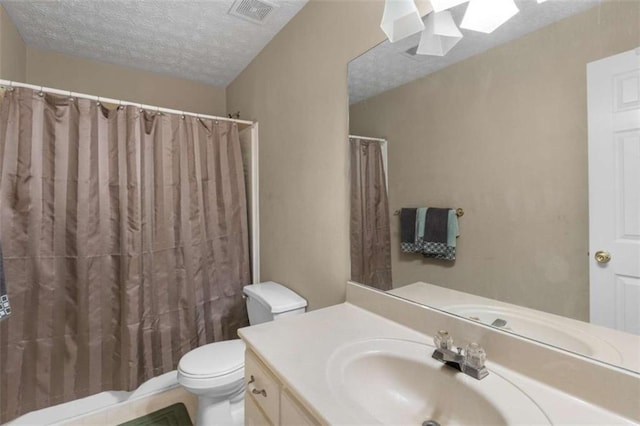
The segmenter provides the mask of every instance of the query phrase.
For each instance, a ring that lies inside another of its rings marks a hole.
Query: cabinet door
[[[301,406],[286,390],[281,393],[281,402],[280,421],[282,426],[296,426],[319,425],[311,416],[306,409]]]
[[[245,400],[245,426],[271,426],[271,424],[267,418],[261,410],[257,405],[252,396],[246,395]]]
[[[246,351],[245,358],[245,379],[247,384],[246,391],[246,398],[253,397],[255,401],[265,414],[271,423],[277,425],[280,423],[279,415],[280,395],[280,389],[279,382],[257,358],[255,354],[250,351]]]

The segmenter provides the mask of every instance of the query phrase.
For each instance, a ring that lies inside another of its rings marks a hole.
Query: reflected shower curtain
[[[350,138],[351,184],[350,250],[351,254],[351,280],[383,290],[389,290],[392,286],[390,244],[390,226],[386,182],[382,153],[380,142]]]
[[[0,423],[26,412],[106,390],[131,390],[150,378],[174,369],[182,355],[194,347],[213,341],[235,338],[237,328],[248,324],[241,288],[250,282],[246,199],[237,125],[230,123],[146,112],[132,106],[108,109],[94,101],[42,95],[26,88],[5,92],[0,111],[0,231],[12,316],[0,323]]]

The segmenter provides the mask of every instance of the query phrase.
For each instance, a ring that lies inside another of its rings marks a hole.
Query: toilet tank
[[[273,282],[265,282],[258,284],[250,285],[243,287],[243,292],[246,297],[247,308],[250,324],[254,325],[269,321],[280,319],[289,316],[304,313],[308,302],[296,293],[280,284]]]

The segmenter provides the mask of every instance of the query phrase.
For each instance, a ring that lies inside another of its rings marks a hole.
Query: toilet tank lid
[[[245,286],[243,289],[245,296],[254,298],[266,307],[270,307],[271,313],[275,314],[299,309],[307,306],[307,301],[296,293],[281,284],[270,281],[257,284]]]

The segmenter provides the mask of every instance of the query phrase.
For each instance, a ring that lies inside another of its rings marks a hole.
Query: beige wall
[[[311,310],[344,301],[346,281],[349,277],[349,225],[347,139],[348,121],[347,62],[383,39],[379,26],[383,3],[379,1],[333,1],[311,0],[301,11],[269,44],[227,89],[227,105],[229,111],[241,110],[244,116],[260,121],[260,191],[261,265],[262,279],[278,281],[292,288],[308,300]]]
[[[23,41],[2,5],[0,5],[0,78],[9,80],[20,81],[24,81],[26,74],[26,52],[25,45]]]
[[[225,89],[183,79],[153,73],[132,68],[110,64],[39,49],[27,47],[27,65],[26,82],[37,85],[130,101],[205,114],[226,115],[226,100]]]
[[[392,216],[392,259],[394,286],[423,281],[584,320],[588,319],[588,227],[586,63],[640,46],[640,2],[625,1],[606,4],[413,82],[352,106],[350,120],[352,133],[387,137],[389,141],[389,180],[390,210],[419,205],[462,207],[466,213],[460,220],[461,236],[458,240],[458,258],[453,265],[399,252],[399,217]]]

